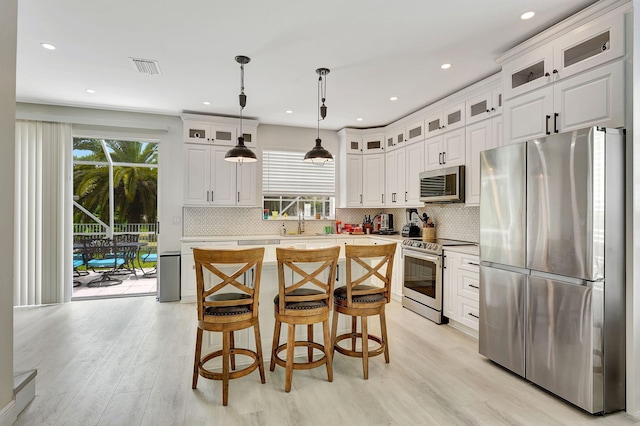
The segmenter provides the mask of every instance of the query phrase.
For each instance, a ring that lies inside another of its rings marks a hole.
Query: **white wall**
[[[182,120],[176,116],[105,110],[56,106],[35,104],[17,103],[16,118],[24,119],[63,122],[72,123],[74,136],[86,136],[159,140],[159,171],[158,218],[160,222],[159,253],[180,250],[180,239],[182,235],[182,193],[183,189],[182,144]]]
[[[16,58],[17,20],[17,0],[1,0],[0,5],[0,183],[0,201],[0,237],[0,268],[3,272],[3,278],[0,282],[0,423],[2,423],[3,411],[13,400],[13,306],[14,230],[14,202],[15,114]]]

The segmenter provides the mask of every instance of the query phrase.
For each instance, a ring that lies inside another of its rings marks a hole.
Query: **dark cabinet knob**
[[[556,69],[554,69],[553,72],[553,74],[558,74],[558,70]]]
[[[548,72],[544,74],[545,77],[549,77],[550,75]]]

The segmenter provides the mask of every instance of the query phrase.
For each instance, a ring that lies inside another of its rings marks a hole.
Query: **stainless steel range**
[[[410,238],[402,241],[404,262],[403,289],[403,297],[402,302],[403,306],[439,324],[446,323],[447,319],[442,315],[443,269],[443,251],[446,246],[475,245],[473,243],[455,240],[439,239],[434,242],[423,241],[419,238]]]

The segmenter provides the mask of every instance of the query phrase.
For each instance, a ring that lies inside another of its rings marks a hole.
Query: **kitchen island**
[[[278,279],[276,253],[276,247],[292,247],[302,249],[320,248],[340,245],[342,248],[340,252],[335,287],[345,285],[346,275],[344,248],[345,244],[356,244],[360,245],[397,243],[392,284],[392,297],[399,301],[402,293],[401,276],[401,245],[402,237],[398,235],[360,235],[340,234],[302,235],[215,236],[207,237],[182,237],[181,264],[181,303],[194,303],[194,316],[196,312],[196,285],[195,266],[193,258],[193,248],[242,249],[257,247],[265,247],[260,287],[260,305],[259,318],[264,359],[270,359],[270,351],[275,323],[273,305],[273,299],[278,293]],[[206,333],[203,342],[203,352],[217,350],[222,346],[221,333]],[[235,340],[238,347],[255,348],[253,333],[248,330],[236,331]],[[345,316],[339,316],[338,333],[348,332],[351,325],[350,319]],[[306,340],[306,329],[298,327],[296,340]],[[379,335],[379,323],[370,321],[371,333]],[[322,341],[322,329],[316,326],[314,341]],[[303,355],[307,349],[298,347],[296,354]],[[238,363],[242,363],[245,359],[239,358]]]

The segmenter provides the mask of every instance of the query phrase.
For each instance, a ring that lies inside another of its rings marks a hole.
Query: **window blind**
[[[300,152],[269,150],[264,150],[262,155],[263,161],[263,195],[300,195],[335,196],[335,162],[328,162],[323,165],[319,165],[303,161],[305,153]]]

